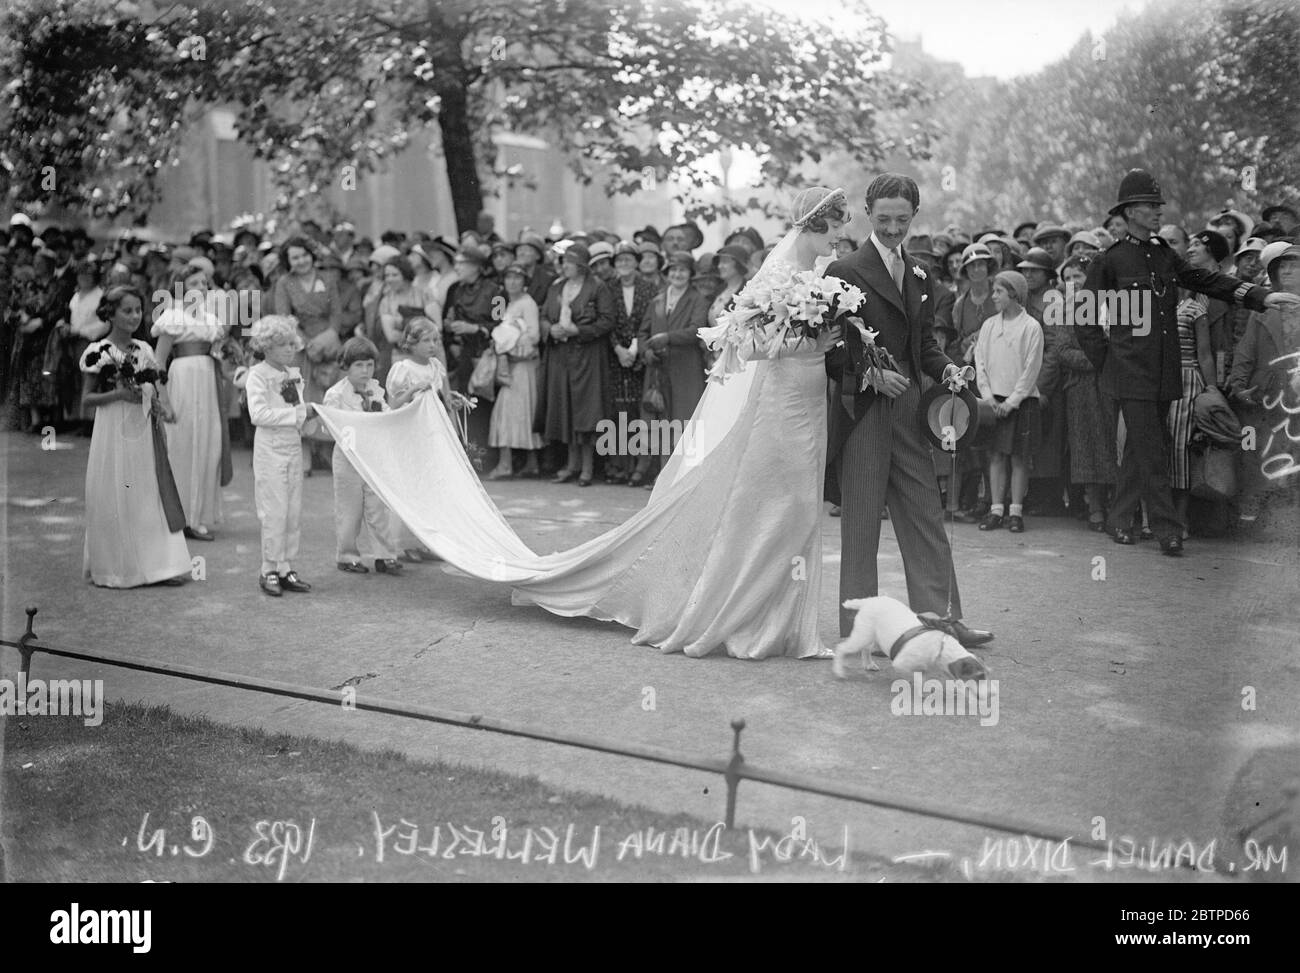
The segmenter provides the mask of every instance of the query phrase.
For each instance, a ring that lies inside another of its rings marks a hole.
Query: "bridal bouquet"
[[[839,315],[856,310],[865,299],[861,290],[835,277],[817,276],[812,270],[796,273],[764,274],[754,280],[737,298],[729,309],[719,314],[717,326],[700,330],[700,335],[718,357],[709,374],[710,380],[721,381],[728,375],[742,370],[747,361],[764,358],[772,359],[804,346],[812,346]]]

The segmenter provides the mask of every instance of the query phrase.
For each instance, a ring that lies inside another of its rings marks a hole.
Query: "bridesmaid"
[[[283,275],[275,282],[273,313],[296,317],[305,346],[295,363],[304,379],[306,403],[320,404],[325,392],[338,379],[337,359],[342,347],[343,309],[337,288],[319,272],[314,245],[303,236],[289,238],[282,246],[280,253]],[[303,439],[304,469],[309,474],[316,458],[315,468],[327,468],[326,446],[333,447],[327,432],[319,430]]]
[[[131,338],[143,318],[144,298],[133,286],[110,287],[99,305],[98,315],[111,326],[108,336],[89,345],[78,363],[86,378],[82,409],[95,411],[86,478],[86,535],[83,559],[83,577],[101,587],[126,588],[157,583],[179,585],[190,575],[191,559],[181,531],[185,521],[168,462],[159,421],[175,421],[163,385],[157,382],[157,364],[147,343]]]
[[[222,507],[220,487],[229,484],[233,474],[222,390],[220,361],[211,352],[223,341],[225,329],[204,301],[211,284],[211,265],[203,258],[195,258],[180,272],[150,333],[156,340],[155,358],[167,369],[170,397],[176,420],[167,433],[169,459],[186,516],[185,537],[203,542],[215,539],[208,525],[221,521]],[[177,294],[174,289],[178,283],[183,289]]]

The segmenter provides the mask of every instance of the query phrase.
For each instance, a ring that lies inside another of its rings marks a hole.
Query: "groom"
[[[825,272],[863,290],[866,300],[858,310],[840,320],[844,342],[826,354],[827,373],[835,384],[828,425],[828,499],[841,505],[841,536],[840,633],[846,638],[852,630],[854,611],[842,607],[843,601],[878,595],[877,560],[882,510],[887,504],[903,561],[911,610],[950,618],[946,629],[967,648],[991,641],[993,633],[969,629],[964,623],[949,544],[945,536],[935,468],[919,423],[920,379],[923,373],[938,382],[960,383],[957,366],[941,351],[933,335],[935,296],[933,278],[901,249],[920,204],[917,184],[908,176],[886,173],[875,178],[866,191],[866,209],[873,233],[864,245],[851,255],[833,262]],[[859,318],[878,335],[874,341],[891,353],[902,371],[885,371],[872,380],[864,366],[864,342],[851,317]]]

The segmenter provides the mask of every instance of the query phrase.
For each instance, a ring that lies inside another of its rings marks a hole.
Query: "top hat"
[[[922,394],[918,413],[923,434],[935,448],[948,452],[985,446],[991,439],[998,422],[991,404],[978,398],[969,387],[953,392],[946,385],[937,384]]]
[[[1160,186],[1153,176],[1145,170],[1136,168],[1130,170],[1123,178],[1119,187],[1117,204],[1108,211],[1110,215],[1122,215],[1125,206],[1135,203],[1165,203]]]

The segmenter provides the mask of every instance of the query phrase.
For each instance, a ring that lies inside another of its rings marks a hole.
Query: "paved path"
[[[270,600],[256,588],[258,535],[248,451],[239,451],[217,542],[190,546],[206,559],[206,580],[178,588],[107,591],[80,582],[86,439],[44,452],[35,438],[11,434],[3,442],[7,473],[3,631],[15,638],[26,602],[40,605],[38,635],[54,645],[85,646],[325,687],[354,683],[358,692],[720,756],[729,753],[731,718],[746,719],[743,752],[750,762],[948,806],[1022,818],[1085,837],[1104,819],[1107,835],[1194,842],[1199,851],[1216,837],[1220,871],[1234,853],[1226,833],[1277,798],[1282,782],[1300,779],[1300,674],[1296,542],[1193,541],[1184,560],[1162,558],[1151,543],[1123,549],[1067,520],[1032,520],[1023,536],[956,526],[955,558],[971,623],[998,632],[987,660],[1000,686],[998,723],[981,727],[978,717],[894,717],[887,670],[865,682],[835,683],[824,661],[692,659],[631,645],[620,627],[510,606],[509,589],[420,565],[401,578],[345,575],[334,569],[330,477],[320,473],[305,482],[301,574],[316,586],[312,595]],[[111,669],[101,672],[109,698],[149,699],[225,721],[312,734],[538,776],[555,784],[718,820],[723,810],[722,781],[702,774],[485,733],[425,725]],[[740,798],[741,821],[780,827],[801,816],[816,835],[837,840],[847,826],[852,846],[894,856],[937,850],[978,861],[986,831],[745,783]],[[522,480],[487,485],[526,543],[541,552],[570,547],[623,520],[649,497],[647,491],[599,485],[586,490]],[[828,586],[822,597],[822,630],[835,636],[838,520],[824,522]],[[901,562],[886,524],[881,568],[884,594],[905,595]],[[35,674],[91,674],[92,667],[43,659]],[[1256,709],[1242,709],[1245,687],[1253,687]]]

